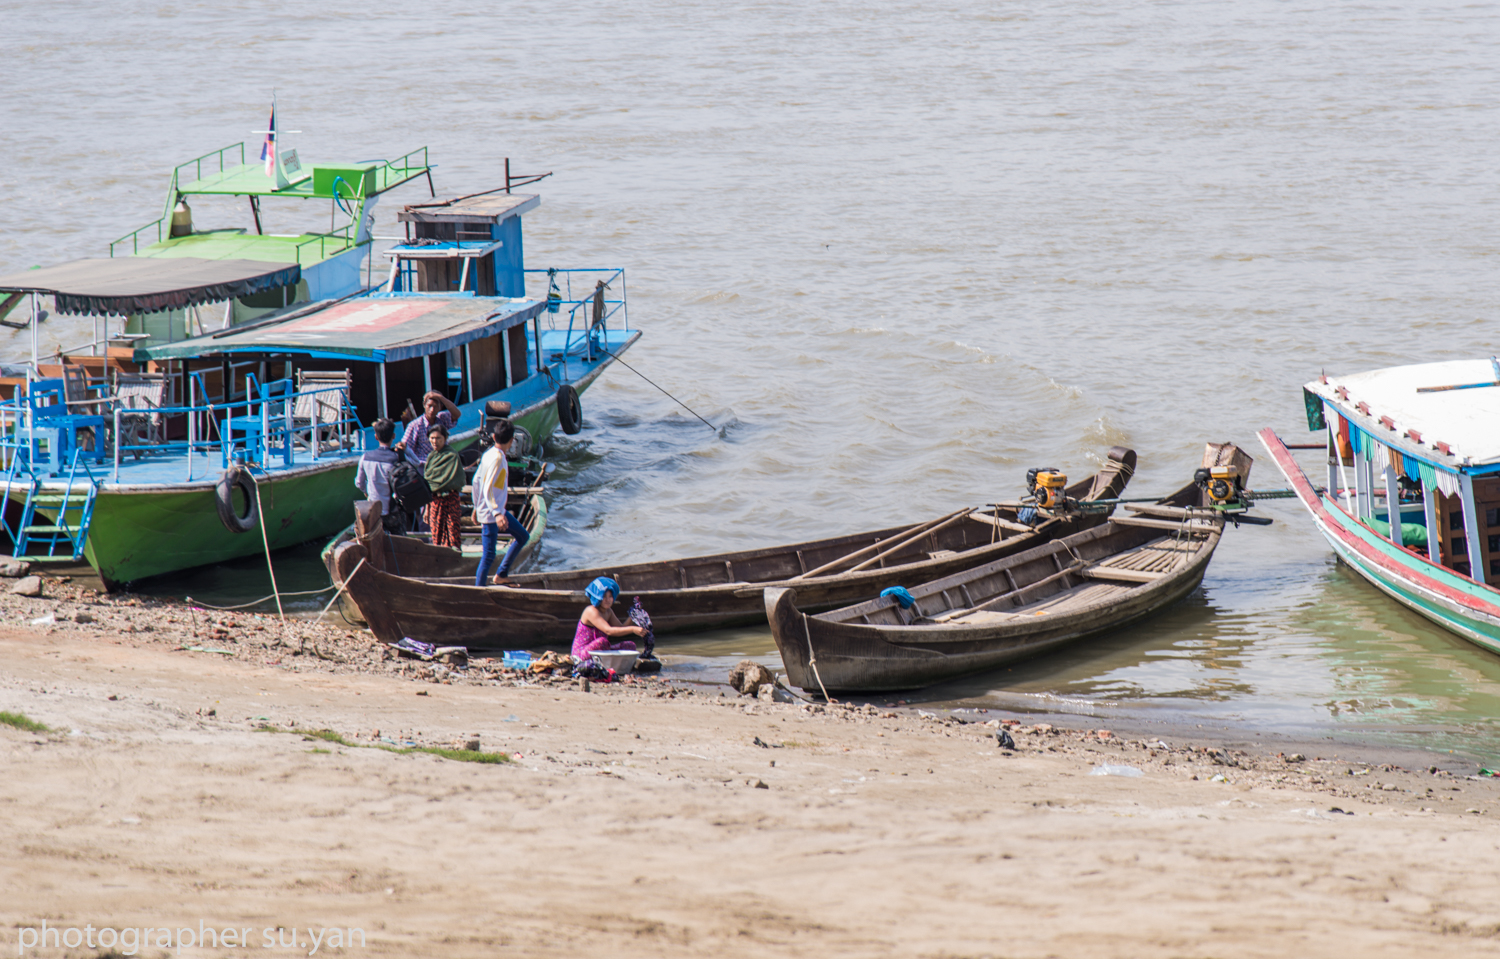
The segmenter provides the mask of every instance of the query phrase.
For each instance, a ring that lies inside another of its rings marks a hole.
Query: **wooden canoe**
[[[472,581],[480,549],[478,528],[471,525],[461,527],[461,551],[431,546],[431,533],[416,533],[391,539],[408,540],[425,546],[423,565],[435,575],[460,576],[467,570],[467,578]],[[514,562],[513,570],[525,570],[547,528],[548,506],[539,486],[510,488],[507,506],[528,532],[529,538]],[[356,524],[351,524],[334,537],[324,548],[320,558],[336,584],[340,582],[333,557],[338,547],[356,537]],[[367,627],[362,613],[347,593],[340,591],[337,600],[339,611],[348,623]],[[509,534],[501,533],[496,555],[503,555],[510,542]],[[468,497],[466,487],[464,500],[467,507]],[[356,514],[362,508],[356,503]]]
[[[335,583],[344,587],[377,638],[392,643],[404,637],[484,649],[571,642],[585,599],[582,589],[598,575],[616,579],[627,602],[638,595],[651,616],[656,634],[764,622],[763,587],[792,584],[811,608],[832,608],[872,597],[888,586],[914,586],[1103,522],[1108,511],[1060,513],[1028,527],[1012,506],[960,511],[911,527],[896,527],[791,545],[675,560],[514,575],[515,587],[475,587],[472,582],[474,563],[415,540],[382,536],[377,529],[335,547],[328,563]],[[1115,446],[1100,472],[1067,488],[1070,498],[1084,501],[1117,499],[1135,470],[1136,454]]]
[[[1152,505],[1135,507],[1133,515],[1112,517],[1105,523],[910,589],[916,603],[904,610],[894,597],[884,597],[813,616],[798,608],[800,591],[794,586],[766,588],[764,598],[768,619],[791,684],[816,693],[894,691],[912,689],[1000,666],[1134,623],[1179,601],[1199,586],[1226,522],[1223,513],[1207,506],[1206,494],[1191,484]],[[1235,464],[1246,478],[1252,459],[1231,444],[1210,444],[1204,466]]]

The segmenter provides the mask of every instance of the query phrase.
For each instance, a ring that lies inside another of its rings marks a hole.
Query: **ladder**
[[[75,450],[65,488],[45,488],[25,456],[16,456],[4,476],[6,503],[18,486],[25,486],[27,493],[21,520],[17,529],[9,532],[15,545],[14,558],[35,563],[72,563],[82,559],[100,483],[79,455],[88,451]],[[45,516],[38,516],[38,509],[55,514],[52,523],[45,522]],[[80,465],[88,482],[81,490],[78,485]]]

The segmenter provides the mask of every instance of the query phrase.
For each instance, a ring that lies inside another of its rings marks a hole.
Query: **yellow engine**
[[[1214,466],[1199,469],[1195,475],[1195,484],[1205,491],[1211,504],[1215,506],[1227,506],[1239,503],[1242,498],[1242,481],[1237,468],[1233,466]]]
[[[1037,506],[1041,508],[1056,508],[1064,503],[1067,480],[1066,474],[1055,468],[1030,469],[1027,475],[1029,493],[1036,498]]]

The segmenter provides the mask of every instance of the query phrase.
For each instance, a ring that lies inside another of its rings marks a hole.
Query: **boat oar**
[[[967,517],[973,509],[966,509],[929,528],[910,537],[902,542],[851,568],[849,572],[855,572],[863,570],[872,564],[922,538],[933,534]]]
[[[908,528],[891,536],[862,548],[816,568],[790,578],[788,582],[800,580],[824,574],[871,551],[880,549],[896,540],[920,531],[924,533],[931,527],[937,524],[971,512],[973,508],[967,508]]]

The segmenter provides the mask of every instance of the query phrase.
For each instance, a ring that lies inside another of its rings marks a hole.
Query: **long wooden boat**
[[[1304,387],[1309,430],[1327,430],[1327,486],[1316,488],[1280,437],[1269,428],[1258,435],[1340,561],[1383,592],[1424,617],[1490,651],[1500,653],[1500,427],[1500,364],[1492,358],[1411,365],[1346,376],[1322,377]]]
[[[640,597],[659,634],[765,621],[761,590],[768,585],[794,585],[810,604],[829,608],[868,598],[891,586],[913,586],[982,562],[1017,553],[1057,536],[1104,523],[1110,507],[1041,514],[1033,526],[1020,521],[1019,508],[999,506],[963,510],[911,527],[898,527],[777,547],[665,561],[520,574],[515,587],[475,587],[472,582],[474,563],[434,553],[434,546],[372,532],[355,535],[332,551],[327,562],[334,582],[344,587],[377,637],[390,643],[406,637],[488,649],[527,643],[565,644],[571,641],[585,599],[582,589],[598,575],[616,579],[625,598]],[[1117,499],[1134,472],[1136,453],[1116,446],[1098,473],[1066,488],[1069,499],[1085,502]]]
[[[767,615],[790,682],[813,693],[870,692],[911,689],[994,668],[1139,621],[1179,601],[1198,587],[1221,536],[1226,513],[1196,481],[1154,504],[1126,506],[1136,515],[1112,517],[1105,523],[1002,558],[990,560],[909,590],[914,602],[908,610],[892,595],[813,616],[798,608],[801,592],[794,586],[766,588],[764,598]],[[1203,467],[1232,466],[1243,482],[1253,461],[1232,444],[1210,444]]]
[[[519,552],[511,570],[518,573],[526,568],[534,556],[547,528],[548,506],[541,486],[510,486],[506,505],[528,532],[528,541]],[[431,547],[431,533],[413,533],[393,538],[405,540],[441,551],[429,553],[424,549],[424,563],[444,576],[461,576],[466,569],[471,581],[481,550],[481,538],[479,529],[468,515],[461,529],[461,550]],[[345,591],[340,591],[337,600],[339,612],[349,624],[367,627],[362,613]],[[321,556],[326,568],[333,569],[332,556],[337,547],[356,538],[359,523],[352,523],[326,546]],[[503,555],[512,540],[509,534],[501,532],[497,545],[497,557]],[[471,509],[469,488],[465,487],[465,509]],[[356,512],[370,508],[362,502],[355,505]],[[392,550],[393,558],[405,552]],[[374,523],[373,515],[363,522]]]

